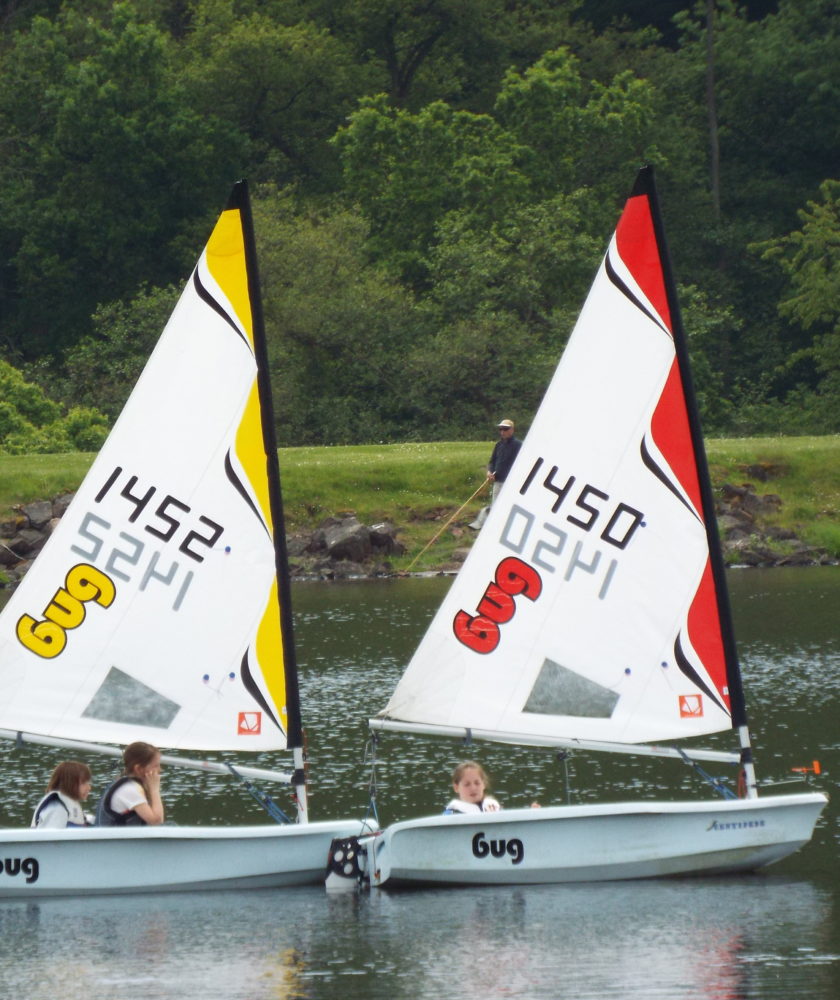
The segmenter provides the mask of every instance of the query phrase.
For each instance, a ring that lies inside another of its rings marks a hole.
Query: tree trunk
[[[710,152],[710,175],[713,216],[716,223],[720,221],[721,214],[720,199],[720,156],[715,94],[714,33],[715,0],[707,0],[706,9],[706,96]]]

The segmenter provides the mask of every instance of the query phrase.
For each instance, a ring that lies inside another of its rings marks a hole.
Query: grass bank
[[[394,562],[395,568],[404,570],[436,533],[484,481],[484,470],[492,442],[458,442],[413,444],[282,449],[280,457],[288,531],[295,532],[313,528],[328,516],[352,510],[367,525],[388,519],[400,528],[407,554]],[[709,440],[706,445],[714,484],[753,482],[757,493],[775,493],[783,500],[780,510],[766,521],[793,531],[804,541],[840,557],[840,435],[820,437],[787,437]],[[15,505],[75,490],[93,459],[89,454],[64,455],[0,456],[0,518],[5,519]],[[414,570],[433,569],[449,563],[452,553],[472,534],[466,526],[478,512],[485,494],[483,490],[460,514],[414,566]]]

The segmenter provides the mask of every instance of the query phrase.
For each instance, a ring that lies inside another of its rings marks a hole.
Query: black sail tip
[[[630,194],[630,198],[642,195],[651,195],[654,185],[654,169],[652,165],[646,164],[641,167],[637,173],[633,187]]]
[[[237,181],[233,186],[224,210],[239,210],[243,208],[247,202],[248,194],[248,185],[247,180],[243,178]]]

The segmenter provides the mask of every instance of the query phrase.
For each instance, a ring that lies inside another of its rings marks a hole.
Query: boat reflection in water
[[[817,826],[812,846],[762,874],[718,879],[516,887],[484,887],[328,896],[321,888],[0,902],[0,996],[42,1000],[59,995],[66,1000],[277,1000],[284,997],[348,1000],[520,997],[529,1000],[791,1000],[836,1000],[840,993],[840,924],[836,918],[838,833],[836,794]],[[338,586],[318,585],[297,587],[303,698],[310,707],[310,754],[317,776],[316,808],[355,815],[366,791],[359,767],[365,734],[355,714],[370,689],[391,685],[451,581],[439,578]],[[750,678],[758,740],[775,751],[769,772],[778,777],[813,753],[823,764],[822,786],[832,790],[840,763],[836,718],[840,654],[835,612],[840,602],[840,572],[827,568],[731,574],[730,583],[745,670]],[[382,785],[394,814],[418,815],[442,808],[449,795],[448,773],[465,748],[449,741],[387,738],[380,747]],[[479,754],[504,805],[536,797],[547,803],[564,801],[563,770],[551,755],[490,744]],[[225,778],[172,771],[167,780],[167,808],[177,822],[253,822],[258,806],[247,797],[232,798]],[[673,785],[662,786],[661,766],[585,754],[571,760],[572,793],[604,787],[603,795],[659,791],[671,795],[692,779],[690,769],[674,763]],[[0,744],[5,786],[2,807],[9,823],[25,826],[56,756],[54,750]]]
[[[511,997],[639,1000],[658,996],[674,1000],[769,1000],[797,995],[819,998],[835,997],[838,956],[832,952],[830,898],[809,882],[763,876],[716,880],[502,888],[481,888],[328,896],[316,889],[60,900],[0,904],[4,954],[15,957],[0,966],[0,988],[4,996],[62,996],[68,1000],[112,1000],[121,996],[245,1000],[284,998],[463,998]]]

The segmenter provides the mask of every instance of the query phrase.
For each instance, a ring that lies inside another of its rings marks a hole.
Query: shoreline
[[[457,522],[447,525],[450,552],[441,555],[440,562],[411,573],[392,562],[409,556],[398,536],[407,529],[388,521],[366,526],[350,511],[324,519],[314,530],[287,535],[286,541],[291,581],[309,582],[457,575],[477,535],[468,527],[475,514],[467,513]],[[797,566],[839,565],[824,549],[802,541],[793,531],[778,528],[773,520],[783,501],[775,494],[758,495],[750,484],[739,486],[725,484],[718,491],[716,515],[726,568],[765,568]],[[0,524],[0,590],[13,590],[27,572],[68,508],[74,494],[66,493],[54,498],[16,506],[13,517]]]

